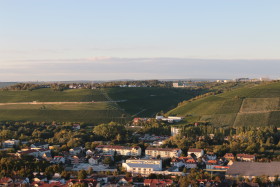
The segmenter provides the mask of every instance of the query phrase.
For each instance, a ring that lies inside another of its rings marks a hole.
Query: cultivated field
[[[30,91],[0,91],[0,121],[12,120],[19,121],[49,121],[82,122],[94,124],[105,122],[116,121],[124,123],[129,120],[134,116],[140,116],[151,117],[161,110],[168,111],[171,107],[175,107],[177,103],[194,96],[194,92],[183,89],[151,88],[108,88],[91,90],[85,89],[74,89],[62,91],[54,91],[48,88],[41,89]]]
[[[257,86],[248,85],[248,87],[239,88],[219,95],[205,97],[191,102],[185,102],[181,105],[168,112],[169,115],[186,116],[185,120],[188,122],[203,121],[207,121],[213,124],[218,126],[223,125],[231,125],[238,126],[251,125],[256,126],[273,125],[280,126],[280,83],[272,83],[264,84]]]

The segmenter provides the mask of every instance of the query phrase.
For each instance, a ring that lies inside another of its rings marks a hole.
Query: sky
[[[261,77],[280,78],[279,72],[280,66],[280,17],[280,0],[236,0],[232,1],[214,0],[137,0],[58,0],[0,0],[0,81],[24,81],[87,80],[140,79],[179,79],[196,78],[225,79],[241,77],[248,77],[252,78]]]

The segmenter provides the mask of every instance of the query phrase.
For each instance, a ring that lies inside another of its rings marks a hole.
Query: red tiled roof
[[[12,179],[8,177],[4,177],[0,179],[0,184],[3,183],[1,184],[5,183],[9,183],[7,182],[12,181]]]
[[[202,150],[203,149],[190,148],[189,148],[188,152],[201,152]]]
[[[116,149],[128,149],[129,150],[134,148],[136,149],[140,148],[138,146],[134,147],[127,147],[123,146],[111,145],[99,145],[95,148],[101,148]]]
[[[156,184],[160,185],[161,184],[172,184],[173,182],[173,180],[169,179],[145,179],[144,181],[144,185],[149,185]]]
[[[149,147],[147,148],[146,149],[146,150],[150,150],[161,151],[177,151],[181,149],[177,148],[159,148]]]
[[[231,153],[227,153],[223,156],[226,158],[234,157],[235,156]]]
[[[255,158],[255,156],[254,155],[244,154],[237,154],[237,157],[250,158]]]

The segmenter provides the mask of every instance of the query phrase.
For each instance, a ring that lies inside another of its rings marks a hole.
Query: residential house
[[[247,161],[251,162],[255,160],[255,155],[245,154],[237,154],[237,160],[240,161]]]
[[[226,153],[224,156],[225,159],[228,160],[234,160],[234,155],[231,153]]]
[[[203,149],[189,148],[188,153],[188,155],[192,155],[193,154],[198,158],[203,156],[204,154],[204,150]]]
[[[62,156],[54,156],[53,161],[52,159],[51,163],[58,164],[64,164],[65,162],[65,158]]]
[[[185,162],[187,163],[185,164],[187,169],[193,168],[197,168],[197,162],[193,159],[189,159]]]
[[[74,147],[76,148],[71,148],[69,151],[70,154],[73,155],[77,155],[81,153],[82,153],[83,149],[82,147]]]
[[[73,124],[72,127],[73,130],[80,130],[80,124]]]
[[[76,165],[84,162],[85,160],[85,158],[83,157],[79,157],[75,155],[76,156],[72,156],[71,159],[71,164]]]
[[[171,127],[171,136],[179,135],[181,131],[181,128],[175,127]]]
[[[148,147],[145,151],[145,155],[148,157],[156,157],[160,156],[162,158],[171,158],[176,157],[174,158],[180,157],[180,156],[182,152],[182,150],[177,148],[160,148]]]
[[[88,159],[88,163],[91,165],[98,165],[99,163],[100,158],[98,157],[92,157]]]
[[[162,160],[158,159],[129,159],[124,163],[121,165],[128,171],[126,172],[130,172],[135,175],[136,174],[140,174],[144,176],[146,176],[154,172],[155,171],[162,171]]]
[[[31,146],[31,150],[33,148],[41,148],[48,149],[49,145],[48,143],[39,142],[37,143],[31,144],[30,148]]]
[[[23,155],[27,155],[35,157],[38,157],[39,155],[39,151],[30,149],[27,150],[19,151],[14,155],[21,158]]]
[[[173,166],[175,166],[179,168],[180,167],[185,166],[185,162],[184,159],[178,158],[174,158],[172,159],[170,164]]]
[[[44,153],[42,156],[42,158],[50,162],[53,158],[52,157],[50,152],[46,152],[48,153]]]
[[[98,145],[96,148],[96,150],[101,151],[106,154],[109,154],[114,155],[116,153],[117,155],[128,156],[141,156],[141,148],[137,146],[135,147],[118,146],[112,145]]]
[[[86,151],[86,156],[91,156],[95,153],[93,151],[89,150]]]
[[[208,160],[206,163],[206,169],[213,169],[217,166],[219,166],[218,162],[216,161],[218,160]]]
[[[13,140],[8,140],[4,141],[2,145],[3,145],[3,148],[12,148],[19,145],[20,141],[19,140],[11,139]]]
[[[133,178],[131,177],[123,177],[118,181],[118,185],[122,185],[120,186],[131,184],[133,182]]]
[[[162,187],[171,186],[173,184],[173,180],[169,179],[145,179],[144,182],[144,186],[148,186],[155,187],[159,186]]]
[[[13,184],[13,180],[10,178],[8,177],[4,177],[0,179],[0,186],[9,186],[7,187],[11,186],[15,186]]]
[[[217,158],[217,156],[212,152],[207,152],[207,154],[205,154],[206,159],[209,160],[216,160]]]

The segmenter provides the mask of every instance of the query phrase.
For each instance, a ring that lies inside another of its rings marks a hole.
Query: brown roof
[[[202,150],[203,149],[190,148],[189,148],[188,152],[201,152]]]
[[[227,175],[231,175],[254,176],[260,176],[265,175],[273,177],[276,175],[280,175],[280,162],[264,162],[266,163],[258,162],[234,162],[227,171],[226,173]]]
[[[177,151],[181,149],[177,148],[159,148],[149,147],[147,148],[146,149],[146,150],[150,150],[161,151]]]
[[[237,157],[250,158],[255,158],[255,156],[254,155],[244,154],[237,154]]]
[[[101,148],[116,149],[128,149],[129,150],[135,148],[136,149],[140,148],[138,146],[134,147],[119,146],[115,145],[99,145],[95,148]]]

